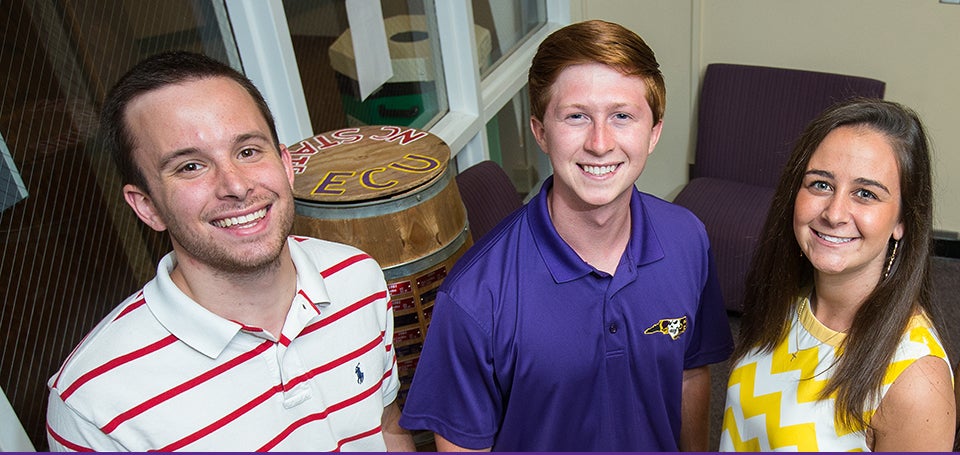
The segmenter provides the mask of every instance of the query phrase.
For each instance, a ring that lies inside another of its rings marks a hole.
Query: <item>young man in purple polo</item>
[[[666,95],[663,80],[653,53],[640,37],[615,23],[590,21],[567,26],[548,37],[541,45],[530,69],[531,128],[541,149],[549,156],[554,172],[534,199],[502,222],[459,261],[440,289],[427,338],[400,423],[404,428],[433,430],[439,450],[486,449],[505,451],[648,451],[707,450],[710,383],[708,365],[729,358],[733,345],[704,227],[689,211],[638,191],[634,186],[660,136]]]

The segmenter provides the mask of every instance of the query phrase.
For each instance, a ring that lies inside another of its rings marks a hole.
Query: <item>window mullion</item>
[[[226,5],[245,73],[261,91],[275,117],[280,142],[286,144],[298,142],[313,135],[309,114],[290,34],[281,0],[224,0]]]
[[[480,89],[478,57],[472,8],[469,0],[443,0],[435,3],[443,68],[450,111],[431,131],[450,145],[452,154],[457,155],[464,153],[469,165],[489,156],[484,138],[474,138],[483,131],[483,122],[480,115]]]

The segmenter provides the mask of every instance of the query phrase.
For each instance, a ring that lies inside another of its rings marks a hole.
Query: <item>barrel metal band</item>
[[[404,263],[399,264],[383,269],[384,275],[387,281],[409,276],[415,273],[425,271],[448,259],[465,244],[469,235],[469,225],[467,223],[459,235],[446,245],[430,254],[418,259]]]

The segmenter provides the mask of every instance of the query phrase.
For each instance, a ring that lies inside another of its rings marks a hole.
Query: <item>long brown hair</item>
[[[835,371],[822,392],[821,400],[836,392],[836,420],[842,427],[860,431],[868,427],[863,415],[868,403],[878,399],[885,373],[911,317],[921,308],[937,323],[940,314],[932,307],[930,265],[932,234],[932,195],[929,150],[925,131],[916,113],[900,104],[882,100],[857,98],[836,104],[822,113],[810,123],[798,141],[780,178],[748,276],[740,338],[733,358],[738,359],[755,349],[770,353],[787,334],[794,304],[802,289],[813,284],[813,266],[802,255],[792,227],[795,202],[808,162],[816,149],[830,132],[841,126],[859,126],[881,133],[894,149],[899,167],[901,194],[901,220],[904,226],[904,234],[889,273],[879,281],[856,313],[853,323],[840,347]]]
[[[532,117],[543,121],[543,116],[551,95],[550,89],[561,72],[569,66],[591,63],[599,63],[615,68],[623,74],[640,77],[646,87],[646,98],[653,114],[653,126],[663,118],[666,101],[666,91],[663,77],[653,51],[638,35],[618,24],[599,20],[590,20],[569,25],[554,32],[541,43],[531,65],[528,75],[528,84]]]

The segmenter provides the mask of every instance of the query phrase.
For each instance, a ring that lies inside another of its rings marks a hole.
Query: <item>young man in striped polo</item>
[[[52,450],[141,451],[248,451],[413,450],[412,438],[396,424],[400,413],[394,401],[399,388],[392,342],[393,318],[381,269],[371,257],[353,247],[309,238],[289,236],[294,216],[292,159],[285,147],[279,144],[273,118],[261,94],[246,77],[231,68],[203,55],[175,52],[150,57],[129,71],[108,94],[101,120],[106,146],[113,152],[122,173],[124,198],[141,220],[154,230],[168,232],[174,249],[159,264],[156,277],[118,306],[84,339],[49,382],[48,439]]]

